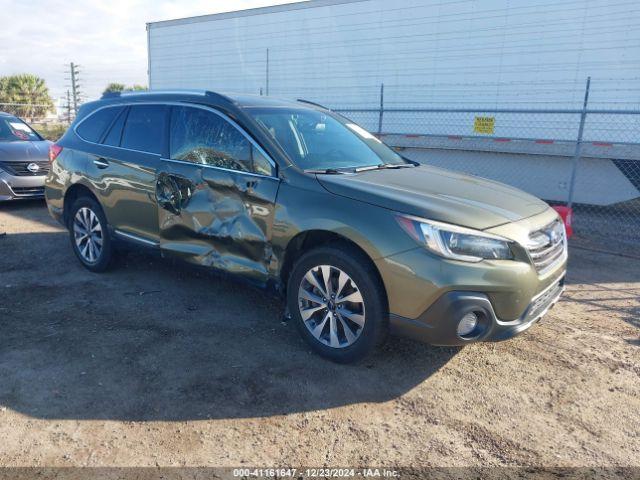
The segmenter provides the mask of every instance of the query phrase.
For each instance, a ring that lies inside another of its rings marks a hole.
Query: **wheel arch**
[[[99,205],[100,203],[96,195],[88,186],[82,183],[75,183],[67,188],[65,192],[64,198],[63,209],[63,220],[65,225],[68,225],[68,217],[70,209],[73,204],[78,198],[85,197],[89,197],[95,200]]]
[[[307,252],[318,247],[329,246],[336,246],[344,248],[352,249],[358,253],[372,268],[376,275],[376,279],[384,293],[384,299],[385,305],[388,305],[387,294],[384,281],[378,268],[370,254],[357,243],[346,236],[332,231],[317,229],[312,229],[301,232],[294,236],[288,243],[284,253],[282,264],[280,271],[280,283],[282,287],[282,293],[286,295],[287,284],[290,275],[297,260]]]

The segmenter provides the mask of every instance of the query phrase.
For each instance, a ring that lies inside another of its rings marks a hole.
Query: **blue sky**
[[[129,84],[147,84],[146,22],[250,8],[291,2],[284,0],[192,0],[188,1],[162,0],[84,0],[80,1],[38,0],[27,2],[17,2],[13,0],[0,0],[1,23],[0,34],[0,75],[28,72],[42,76],[47,81],[52,95],[57,98],[65,94],[68,82],[68,66],[71,61],[81,65],[81,77],[84,93],[90,98],[95,98],[108,83],[113,81]]]

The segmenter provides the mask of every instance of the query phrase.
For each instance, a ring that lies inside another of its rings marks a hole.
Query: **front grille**
[[[16,176],[45,176],[49,171],[49,161],[20,162],[14,161],[0,163],[0,168],[5,169],[10,174]],[[31,166],[31,169],[28,167]]]
[[[533,300],[530,305],[526,314],[526,321],[534,320],[544,314],[549,307],[559,298],[564,288],[564,278],[558,282],[554,284],[549,288]]]
[[[11,187],[14,193],[19,196],[40,196],[44,195],[44,187]]]
[[[550,270],[560,262],[564,260],[566,256],[566,240],[565,227],[561,220],[556,220],[542,229],[532,232],[529,236],[530,241],[527,247],[530,256],[538,273],[542,274]]]

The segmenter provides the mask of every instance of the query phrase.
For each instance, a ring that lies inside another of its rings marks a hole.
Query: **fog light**
[[[466,336],[472,333],[475,329],[478,323],[478,318],[476,314],[472,312],[469,312],[461,319],[457,327],[457,334],[462,337]]]

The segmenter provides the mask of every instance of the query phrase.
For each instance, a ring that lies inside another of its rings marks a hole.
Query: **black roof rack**
[[[225,95],[216,92],[205,90],[193,90],[187,89],[181,90],[148,90],[144,91],[136,90],[129,90],[114,92],[108,92],[103,94],[101,99],[116,98],[123,96],[136,95],[150,95],[157,94],[155,95],[170,94],[177,94],[200,95],[212,98],[220,102],[235,104],[233,99]]]
[[[297,101],[303,103],[315,106],[331,111],[331,109],[325,106],[318,103],[303,99],[297,99]]]
[[[219,101],[230,103],[235,105],[236,103],[234,100],[226,95],[221,94],[216,92],[210,91],[206,90],[208,91],[205,91],[205,96],[215,99]]]

